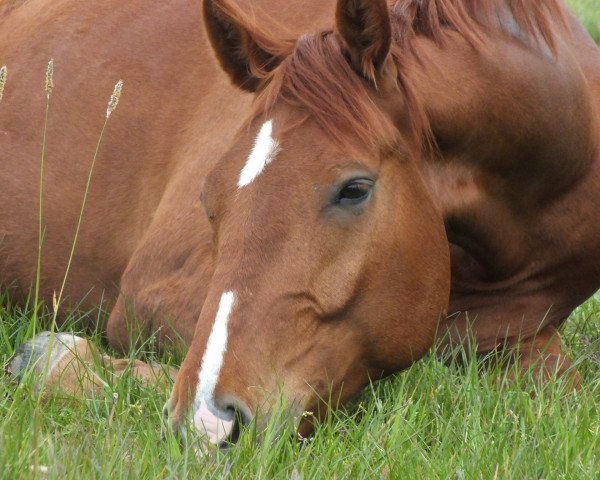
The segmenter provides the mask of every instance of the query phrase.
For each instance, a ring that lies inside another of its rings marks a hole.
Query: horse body
[[[44,235],[42,262],[42,297],[48,299],[59,287],[63,277],[92,156],[104,117],[107,96],[118,79],[124,77],[129,101],[124,101],[109,125],[94,176],[82,231],[68,285],[67,295],[76,303],[87,296],[86,305],[99,304],[102,298],[113,301],[118,291],[120,277],[157,210],[168,183],[182,175],[181,170],[199,161],[197,152],[210,149],[216,135],[210,124],[199,128],[197,121],[199,109],[209,118],[219,117],[229,109],[233,114],[245,99],[226,85],[203,45],[200,14],[194,2],[130,2],[125,6],[117,2],[103,2],[91,10],[86,2],[64,1],[60,2],[25,2],[3,18],[0,57],[9,65],[10,77],[2,107],[2,203],[12,207],[2,209],[0,255],[2,276],[9,282],[16,282],[25,295],[35,276],[35,259],[37,255],[37,197],[44,109],[43,70],[48,58],[55,57],[55,88],[51,99],[44,190]],[[222,126],[226,134],[228,122],[236,123],[232,113]],[[181,190],[187,194],[193,185],[182,185]],[[182,203],[192,203],[191,194]]]

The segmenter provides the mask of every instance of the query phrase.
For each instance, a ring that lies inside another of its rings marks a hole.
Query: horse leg
[[[544,328],[534,336],[526,339],[521,339],[513,345],[508,345],[509,352],[518,363],[518,367],[522,376],[529,371],[536,382],[544,383],[554,376],[560,377],[564,376],[573,388],[578,390],[581,385],[581,378],[579,372],[573,368],[567,356],[563,351],[562,341],[556,327],[549,325]]]
[[[46,400],[52,396],[68,397],[81,399],[99,395],[116,380],[128,371],[145,386],[170,387],[177,373],[177,369],[156,364],[147,364],[138,360],[118,359],[102,354],[95,346],[85,339],[68,333],[57,333],[43,332],[26,343],[15,353],[6,366],[7,374],[18,380],[22,380],[26,372],[30,371],[33,376],[33,385],[35,393],[42,393],[42,398]]]

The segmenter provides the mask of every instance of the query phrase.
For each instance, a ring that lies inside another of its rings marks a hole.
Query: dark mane
[[[291,51],[281,62],[281,68],[269,72],[256,68],[255,74],[265,80],[266,87],[258,98],[256,108],[268,113],[278,99],[305,110],[340,144],[348,143],[349,136],[368,147],[394,140],[394,128],[380,112],[367,93],[368,83],[351,68],[342,51],[334,31],[326,31],[316,34],[301,36],[292,48],[291,42],[281,43],[278,54],[287,48]],[[554,53],[553,19],[566,29],[562,10],[557,0],[398,0],[391,8],[394,39],[391,55],[397,67],[399,85],[404,93],[413,132],[416,138],[424,139],[424,144],[431,144],[432,136],[424,109],[414,93],[415,89],[407,78],[405,65],[407,59],[413,52],[413,41],[418,36],[425,36],[443,47],[449,31],[459,32],[475,49],[485,49],[485,32],[498,27],[498,19],[510,14],[521,33],[536,43],[546,45]]]

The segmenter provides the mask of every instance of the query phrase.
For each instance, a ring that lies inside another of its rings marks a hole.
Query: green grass
[[[17,388],[0,375],[0,478],[33,478],[31,466],[48,466],[51,478],[221,478],[228,470],[233,478],[290,478],[296,473],[299,478],[363,478],[442,479],[450,478],[481,479],[502,478],[595,479],[600,467],[600,300],[590,300],[573,314],[563,333],[568,347],[585,381],[579,393],[569,393],[560,381],[550,383],[533,398],[530,394],[531,381],[525,378],[521,384],[502,384],[503,374],[498,368],[482,366],[472,359],[462,366],[446,365],[430,356],[405,372],[371,387],[344,412],[335,412],[303,446],[285,436],[272,442],[257,443],[252,428],[244,432],[238,446],[226,455],[215,452],[197,460],[192,445],[182,449],[173,439],[160,441],[161,411],[169,391],[145,388],[128,375],[108,386],[100,397],[81,401],[54,399],[39,408],[27,380]],[[28,336],[28,320],[32,312],[6,307],[0,314],[0,359],[5,360]],[[78,321],[74,318],[64,330],[77,329]]]
[[[600,3],[596,0],[566,0],[566,2],[572,9],[588,30],[596,42],[600,44]]]
[[[0,479],[31,478],[224,478],[292,478],[315,479],[331,478],[466,479],[597,479],[600,468],[600,297],[581,306],[570,318],[563,333],[567,346],[583,377],[583,387],[579,393],[568,393],[560,381],[551,382],[533,397],[529,394],[532,382],[502,383],[503,373],[496,368],[479,364],[473,359],[460,366],[447,365],[430,356],[403,373],[372,386],[345,411],[333,412],[310,440],[301,445],[287,437],[257,443],[252,429],[245,430],[237,447],[225,455],[214,451],[198,460],[191,445],[182,448],[172,438],[160,441],[161,411],[169,391],[146,388],[127,375],[108,385],[100,397],[79,401],[54,398],[40,407],[27,379],[17,387],[0,371]],[[11,306],[6,298],[0,296],[0,364],[4,364],[16,348],[32,336],[32,308]],[[596,0],[569,0],[597,40],[600,11]],[[84,322],[74,315],[61,330],[78,331]],[[39,312],[50,320],[53,313],[46,310]],[[150,356],[147,352],[134,352],[132,356]],[[99,313],[78,313],[81,318]],[[100,345],[98,333],[91,338]]]

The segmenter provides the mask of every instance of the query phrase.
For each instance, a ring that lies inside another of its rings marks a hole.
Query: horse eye
[[[363,202],[369,198],[373,186],[373,182],[369,180],[362,180],[354,180],[345,185],[340,191],[336,203],[342,205],[357,205]]]

